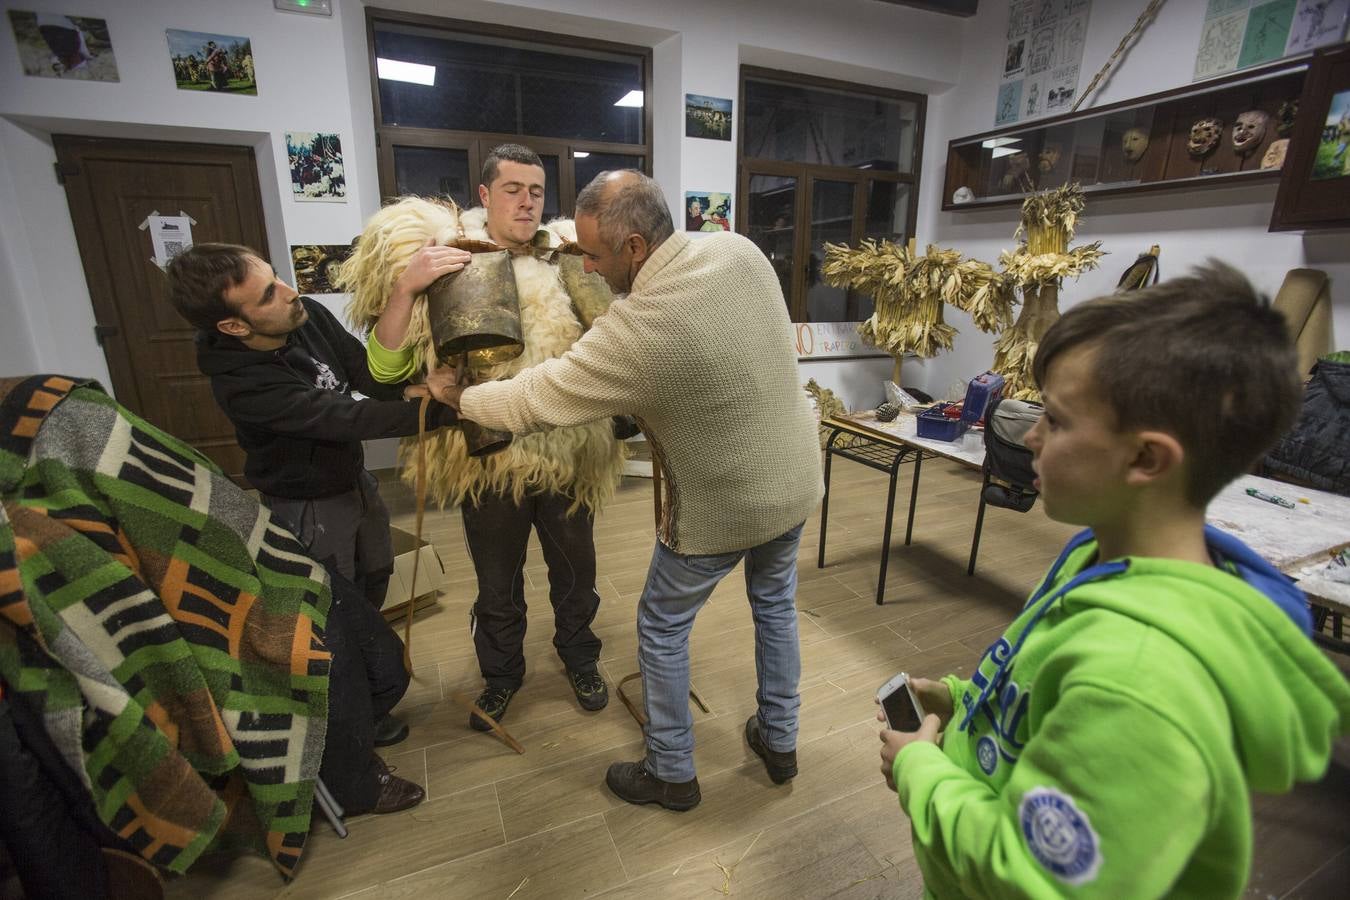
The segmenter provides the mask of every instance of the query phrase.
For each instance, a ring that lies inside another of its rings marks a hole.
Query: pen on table
[[[1249,488],[1245,490],[1249,496],[1287,508],[1292,509],[1296,507],[1294,503],[1281,497],[1266,493],[1256,488]]]

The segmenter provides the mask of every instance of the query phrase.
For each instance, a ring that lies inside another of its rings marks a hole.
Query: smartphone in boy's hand
[[[902,672],[890,680],[878,690],[877,699],[881,706],[889,729],[895,731],[910,732],[917,731],[921,725],[925,714],[924,710],[913,690],[907,674]]]

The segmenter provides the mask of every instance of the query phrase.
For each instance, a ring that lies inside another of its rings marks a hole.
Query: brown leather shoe
[[[701,799],[700,789],[696,778],[686,782],[666,782],[649,773],[643,761],[633,763],[615,763],[609,767],[606,777],[607,786],[617,796],[630,803],[637,804],[657,803],[667,809],[678,811],[685,811],[697,806]]]
[[[745,737],[748,745],[763,761],[771,780],[776,784],[782,784],[795,777],[798,771],[795,751],[780,752],[769,749],[763,740],[757,715],[752,715],[747,721],[745,728]]]
[[[394,770],[388,767],[377,755],[376,757],[380,771],[377,777],[380,785],[380,792],[373,807],[366,809],[349,809],[345,811],[348,816],[370,813],[377,814],[385,814],[401,811],[417,805],[425,798],[425,791],[418,785],[393,774]]]

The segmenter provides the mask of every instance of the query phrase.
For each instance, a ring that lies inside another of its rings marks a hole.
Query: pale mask
[[[1223,124],[1221,120],[1212,117],[1199,120],[1192,125],[1187,143],[1187,150],[1190,155],[1197,158],[1205,156],[1214,150],[1220,141],[1223,129]]]
[[[1246,156],[1255,151],[1265,138],[1269,115],[1262,111],[1249,111],[1239,114],[1232,130],[1232,147],[1239,155]]]
[[[1149,145],[1149,137],[1148,132],[1141,128],[1129,128],[1122,136],[1122,153],[1126,161],[1130,163],[1136,163],[1142,158]]]
[[[1282,167],[1286,156],[1289,143],[1289,138],[1281,138],[1272,142],[1262,159],[1261,164],[1261,169],[1278,169]]]

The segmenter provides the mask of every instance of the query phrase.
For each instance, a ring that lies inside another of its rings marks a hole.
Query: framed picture
[[[1271,231],[1325,229],[1350,227],[1350,43],[1316,51],[1311,62],[1299,102],[1298,113],[1282,170],[1270,227]]]
[[[346,202],[345,176],[339,135],[334,133],[286,132],[285,137],[293,198],[298,201],[315,201]]]
[[[106,19],[17,10],[8,10],[9,17],[24,74],[28,76],[111,82],[119,82],[118,71]]]
[[[251,40],[247,37],[169,29],[165,31],[177,89],[250,95],[257,96]]]
[[[693,94],[686,94],[686,136],[691,137],[727,141],[731,141],[731,128],[732,100]]]
[[[331,245],[294,245],[290,247],[296,282],[296,290],[305,295],[339,293],[336,285],[338,268],[353,252],[355,245],[355,239],[351,244]]]
[[[685,194],[685,203],[686,231],[706,232],[731,231],[731,194],[705,191],[690,191]]]

